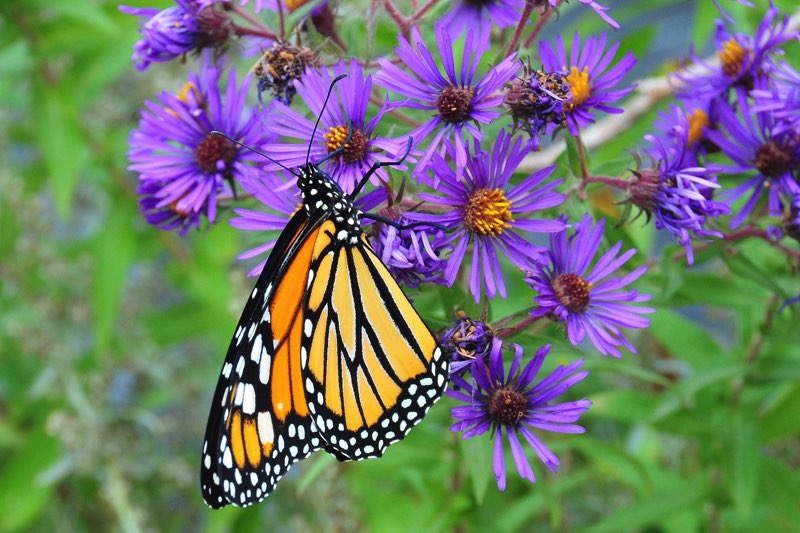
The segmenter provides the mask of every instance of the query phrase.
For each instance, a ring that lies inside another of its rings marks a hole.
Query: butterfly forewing
[[[291,465],[322,446],[309,414],[303,391],[299,358],[293,352],[299,352],[301,335],[303,291],[294,290],[298,283],[303,287],[311,256],[304,247],[317,230],[301,210],[293,218],[279,239],[247,303],[229,348],[218,383],[209,417],[203,449],[201,483],[204,499],[208,505],[218,508],[230,503],[242,506],[260,501],[268,495]],[[278,321],[273,318],[277,310]]]

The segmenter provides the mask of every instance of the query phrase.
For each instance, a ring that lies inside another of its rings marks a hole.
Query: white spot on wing
[[[271,414],[267,411],[263,411],[258,413],[257,420],[259,440],[263,443],[272,443],[274,440],[274,432]]]
[[[263,384],[267,384],[270,377],[271,361],[271,356],[267,352],[266,348],[262,348],[262,352],[261,357],[259,368],[259,381]]]
[[[262,342],[262,335],[258,334],[255,338],[251,351],[251,360],[258,364],[261,354],[261,350],[263,345]]]
[[[252,384],[247,383],[242,387],[244,390],[243,396],[244,395],[242,406],[242,410],[245,414],[252,415],[255,411],[256,399],[255,394],[255,390]]]

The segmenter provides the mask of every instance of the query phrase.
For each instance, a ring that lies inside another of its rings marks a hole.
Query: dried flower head
[[[289,105],[297,91],[293,82],[300,79],[308,67],[318,67],[319,63],[313,52],[309,49],[301,46],[295,46],[285,42],[276,42],[267,50],[253,68],[253,72],[257,80],[259,96],[264,92],[270,91],[277,100]]]

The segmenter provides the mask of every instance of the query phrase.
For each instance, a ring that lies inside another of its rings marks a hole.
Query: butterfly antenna
[[[293,170],[287,167],[281,163],[275,160],[269,156],[265,153],[257,149],[243,143],[217,130],[212,130],[210,133],[211,135],[220,136],[241,147],[251,151],[265,158],[271,162],[277,165],[283,169],[296,177],[298,176]]]
[[[334,87],[336,83],[348,76],[345,74],[341,74],[332,81],[330,85],[320,113],[318,116],[313,129],[311,137],[309,141],[306,160],[306,165],[310,164],[309,163],[310,157],[310,153],[314,138],[323,114],[326,108],[328,102],[332,93]]]

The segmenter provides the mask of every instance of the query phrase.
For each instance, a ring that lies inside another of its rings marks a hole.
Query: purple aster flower
[[[675,75],[681,85],[675,92],[681,97],[700,97],[709,99],[726,96],[729,90],[736,87],[752,88],[774,68],[771,58],[781,44],[796,37],[797,33],[788,31],[788,16],[778,19],[779,11],[770,0],[770,6],[753,37],[740,33],[732,34],[727,31],[723,22],[718,19],[715,38],[718,63],[706,61],[692,52],[690,59],[700,67],[700,72],[681,72]]]
[[[618,23],[604,12],[608,10],[608,8],[597,3],[592,0],[578,0],[579,3],[586,5],[592,8],[598,16],[600,16],[607,24],[616,29],[620,27]],[[557,9],[563,0],[532,0],[535,6],[540,7]]]
[[[523,235],[527,233],[552,233],[564,229],[563,221],[532,218],[536,212],[560,205],[566,197],[553,191],[562,180],[545,181],[555,169],[554,165],[535,172],[515,185],[510,182],[513,173],[529,151],[519,138],[512,144],[512,137],[501,130],[491,153],[481,151],[476,140],[473,156],[468,158],[463,169],[463,179],[459,178],[444,159],[437,154],[431,164],[436,190],[442,195],[420,194],[420,198],[436,205],[444,206],[450,210],[442,214],[408,213],[409,218],[437,223],[454,232],[450,239],[456,245],[448,261],[445,277],[450,285],[454,282],[465,256],[469,244],[473,244],[470,281],[470,289],[477,303],[483,290],[491,300],[498,293],[505,299],[506,292],[498,255],[503,255],[522,268],[538,258],[543,249],[530,243]]]
[[[773,88],[765,87],[758,87],[749,93],[755,99],[755,103],[752,107],[752,111],[766,111],[772,113],[777,122],[773,132],[780,133],[784,130],[800,131],[800,73],[793,68],[787,63],[783,62],[777,66],[770,79]]]
[[[452,3],[454,7],[439,20],[437,27],[447,28],[452,36],[461,32],[464,28],[471,29],[482,34],[491,32],[492,24],[502,29],[515,24],[519,21],[522,9],[525,5],[525,0],[457,0]]]
[[[588,371],[580,369],[584,360],[579,360],[566,366],[561,365],[543,379],[535,381],[550,348],[549,344],[540,348],[532,359],[522,368],[522,347],[514,345],[515,353],[507,376],[505,372],[502,351],[502,341],[495,337],[489,356],[473,364],[472,383],[458,375],[451,376],[451,383],[457,387],[448,389],[447,394],[464,404],[453,408],[451,413],[456,422],[450,431],[463,433],[463,438],[471,438],[491,431],[494,439],[493,469],[499,490],[505,490],[506,484],[504,439],[508,440],[518,473],[523,478],[535,483],[535,476],[525,453],[521,439],[525,440],[548,469],[556,473],[560,464],[559,460],[534,431],[543,432],[575,434],[586,432],[584,428],[576,423],[592,404],[586,399],[556,403],[558,398],[588,375]]]
[[[564,72],[572,94],[572,102],[567,105],[567,122],[570,133],[577,136],[580,129],[595,121],[592,111],[596,110],[608,113],[622,113],[622,109],[608,105],[623,98],[634,89],[636,85],[620,89],[614,89],[636,63],[636,59],[630,50],[615,66],[609,68],[619,46],[618,41],[605,52],[606,36],[603,32],[599,38],[593,36],[586,39],[582,49],[579,34],[575,32],[573,39],[569,58],[561,37],[557,37],[557,46],[555,50],[546,42],[541,42],[539,48],[544,70]]]
[[[224,11],[212,7],[216,0],[176,0],[176,4],[164,10],[153,8],[139,8],[124,6],[118,8],[124,13],[142,17],[148,20],[141,24],[140,31],[143,37],[134,46],[133,60],[139,70],[144,70],[153,62],[166,62],[189,52],[208,47],[221,47],[234,32],[233,25]]]
[[[548,257],[548,261],[533,263],[533,270],[526,279],[539,294],[534,298],[538,306],[531,311],[532,316],[550,316],[565,323],[567,338],[574,345],[578,345],[586,336],[603,355],[622,356],[617,346],[624,346],[635,354],[635,349],[625,338],[619,328],[649,328],[649,320],[638,315],[654,312],[655,309],[628,305],[651,300],[649,295],[640,294],[635,290],[623,290],[646,272],[648,266],[642,265],[623,277],[608,278],[635,254],[636,250],[632,249],[617,257],[622,245],[620,241],[591,266],[603,236],[604,220],[599,221],[593,228],[591,218],[587,213],[580,222],[575,225],[575,233],[567,239],[567,232],[563,231],[551,236]]]
[[[295,85],[300,99],[308,106],[314,120],[307,119],[283,103],[276,102],[264,126],[271,133],[302,140],[300,143],[270,143],[263,148],[275,159],[291,169],[305,163],[310,143],[310,161],[318,161],[339,148],[347,141],[343,153],[325,163],[325,171],[336,180],[345,192],[351,192],[367,171],[377,162],[395,161],[404,154],[407,148],[407,139],[375,137],[375,130],[386,112],[385,103],[369,121],[366,116],[372,87],[372,76],[366,75],[354,59],[348,67],[342,62],[333,67],[333,76],[326,70],[309,69]],[[334,77],[343,74],[348,74],[334,87],[334,93],[323,111],[323,104]],[[382,167],[375,174],[375,183],[388,181],[388,172]],[[321,115],[319,128],[312,140],[316,117]],[[351,135],[348,127],[352,123],[353,130]],[[277,165],[268,165],[268,168],[276,169]],[[406,166],[398,166],[402,171]]]
[[[708,131],[707,135],[725,154],[734,164],[721,168],[725,172],[737,174],[755,171],[755,175],[728,191],[726,198],[731,203],[751,191],[750,195],[739,213],[731,219],[731,228],[738,227],[752,212],[762,192],[766,189],[768,196],[768,211],[771,216],[781,217],[783,210],[783,199],[800,193],[800,188],[795,178],[800,168],[800,144],[795,131],[779,127],[781,124],[770,111],[752,112],[744,88],[737,89],[739,114],[729,106],[719,106],[719,119],[722,131]]]
[[[689,145],[691,127],[684,113],[680,108],[673,106],[669,113],[661,113],[661,127],[669,127],[663,139],[649,134],[644,138],[653,145],[649,153],[653,166],[636,170],[629,191],[629,201],[643,210],[649,218],[655,214],[655,224],[658,229],[666,229],[685,248],[688,264],[693,264],[693,252],[690,240],[699,237],[722,237],[722,233],[705,228],[708,218],[729,214],[730,210],[726,204],[712,200],[713,190],[720,188],[711,169],[697,164]]]
[[[541,70],[533,70],[527,63],[523,68],[523,74],[506,84],[506,91],[504,103],[510,110],[515,129],[521,129],[527,132],[531,138],[531,150],[538,150],[540,142],[540,135],[552,131],[559,126],[566,126],[566,113],[567,107],[572,101],[572,96],[569,84],[565,75],[560,72],[547,73]]]
[[[375,74],[375,83],[408,99],[394,103],[392,107],[406,107],[435,112],[432,117],[409,134],[418,143],[434,134],[417,165],[415,173],[423,173],[434,153],[444,154],[444,140],[452,140],[455,146],[454,155],[458,176],[466,163],[468,136],[478,140],[482,137],[477,124],[488,124],[500,115],[496,108],[502,104],[503,96],[497,91],[517,73],[519,65],[512,54],[489,71],[483,78],[476,80],[476,73],[484,53],[488,48],[488,34],[475,37],[474,32],[468,30],[464,45],[460,70],[456,71],[452,38],[446,29],[439,27],[436,32],[438,52],[432,55],[422,40],[418,29],[414,28],[411,33],[411,44],[399,35],[400,46],[395,49],[400,59],[414,74],[407,73],[384,58],[378,59],[382,69]],[[444,69],[442,73],[434,57],[441,57]]]
[[[149,223],[168,229],[180,228],[182,235],[192,226],[198,227],[203,216],[211,222],[215,220],[217,199],[221,195],[231,195],[233,183],[244,175],[252,162],[260,160],[258,155],[231,142],[223,137],[210,134],[216,129],[247,145],[255,146],[268,140],[258,126],[263,119],[263,111],[245,110],[245,102],[249,86],[249,78],[237,90],[235,70],[231,70],[224,92],[220,91],[221,66],[207,64],[199,74],[190,73],[188,82],[178,96],[163,92],[158,102],[146,102],[138,128],[132,131],[129,140],[129,169],[139,174],[142,208]]]
[[[469,370],[476,360],[481,362],[487,358],[495,336],[494,328],[484,318],[476,321],[469,317],[462,311],[458,311],[458,318],[451,327],[441,334],[439,341],[445,352],[450,354],[451,359],[450,370],[451,374],[462,374]]]
[[[424,226],[407,227],[402,229],[379,222],[373,229],[371,241],[375,251],[397,281],[413,288],[427,282],[442,284],[446,284],[443,274],[447,262],[444,258],[452,249],[443,230]],[[405,216],[401,207],[395,204],[377,213],[401,225],[409,225],[412,221]]]

